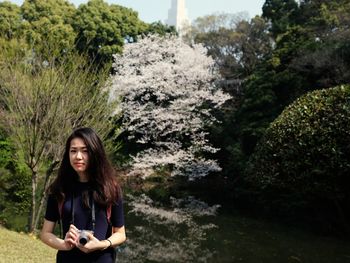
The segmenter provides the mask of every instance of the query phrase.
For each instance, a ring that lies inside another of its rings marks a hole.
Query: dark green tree
[[[325,212],[340,225],[348,227],[350,197],[348,189],[350,185],[349,175],[350,171],[350,133],[350,86],[341,86],[336,88],[314,91],[301,97],[285,109],[279,117],[269,126],[251,159],[251,166],[247,170],[248,178],[261,194],[259,200],[264,200],[264,206],[271,207],[288,213],[300,209],[308,209],[311,214],[318,211],[320,216]]]
[[[252,153],[257,142],[261,137],[270,122],[279,115],[282,110],[296,99],[307,92],[317,89],[327,88],[341,84],[349,83],[350,69],[349,43],[350,35],[347,24],[349,20],[349,4],[338,4],[334,1],[310,1],[301,3],[300,7],[295,9],[290,1],[270,1],[266,1],[264,8],[264,16],[270,20],[272,24],[285,14],[284,9],[292,10],[293,18],[282,21],[290,21],[284,26],[279,28],[284,30],[275,31],[272,25],[271,31],[275,45],[270,57],[264,61],[245,83],[241,106],[238,111],[237,117],[240,133],[239,139],[241,147],[248,156]]]
[[[164,36],[168,34],[176,34],[176,29],[174,26],[170,26],[165,24],[160,21],[158,21],[148,24],[147,23],[147,28],[144,33],[144,34],[148,34],[152,35],[157,34],[161,36]]]
[[[77,33],[76,46],[80,52],[87,53],[98,62],[104,63],[112,61],[112,54],[121,53],[124,43],[130,40],[135,41],[138,35],[145,31],[148,26],[138,18],[138,13],[129,8],[126,8],[115,4],[110,5],[102,0],[91,0],[86,4],[81,4],[77,10],[77,11],[73,25],[76,33]]]
[[[350,33],[348,26],[350,19],[349,1],[302,1],[299,6],[293,1],[266,1],[264,8],[265,23],[270,24],[270,38],[266,37],[274,47],[262,57],[258,52],[246,58],[257,56],[251,61],[259,61],[256,65],[244,75],[240,66],[229,69],[236,76],[245,76],[244,80],[239,87],[239,93],[235,94],[235,102],[223,118],[223,126],[215,128],[213,138],[222,149],[218,158],[222,163],[223,170],[228,176],[233,177],[240,175],[248,163],[249,157],[254,153],[257,142],[261,139],[270,123],[290,104],[296,99],[306,93],[316,89],[329,88],[333,86],[350,82],[349,74],[350,66],[349,45]],[[259,46],[259,41],[243,41],[245,48],[246,54],[253,54],[249,50],[252,44]],[[239,22],[235,28],[235,33],[240,29]],[[247,22],[240,23],[243,28],[247,27]],[[237,65],[250,65],[250,63],[245,62]],[[215,43],[212,49],[220,45]],[[265,26],[265,37],[268,33]],[[224,35],[228,39],[229,33]],[[216,35],[217,41],[221,39]],[[231,39],[228,43],[234,43]],[[254,39],[253,37],[243,39]],[[244,55],[238,57],[243,59]]]
[[[304,18],[309,13],[316,14],[305,22],[307,26],[307,32],[308,38],[304,45],[299,48],[297,56],[293,59],[289,65],[290,69],[306,77],[307,81],[315,88],[325,88],[350,82],[350,57],[349,46],[350,32],[348,27],[350,20],[350,3],[347,1],[326,1],[320,2],[314,1],[301,4],[301,12]]]
[[[24,34],[28,43],[38,52],[45,57],[58,57],[62,52],[66,52],[73,47],[76,34],[71,26],[75,12],[75,7],[66,0],[25,0],[21,7],[21,11],[23,19],[22,25]]]
[[[30,177],[29,172],[26,168],[24,162],[16,157],[15,150],[8,136],[3,128],[0,128],[0,223],[8,227],[23,231],[26,224],[27,215],[30,205]]]
[[[21,24],[21,12],[20,7],[7,1],[3,1],[5,2],[0,2],[0,37],[2,37],[6,39],[10,39],[19,36],[20,32]]]
[[[266,19],[271,22],[271,28],[270,30],[274,38],[275,38],[280,34],[285,32],[288,28],[294,24],[297,18],[298,10],[298,3],[294,0],[266,0],[262,8],[263,13],[262,16]]]

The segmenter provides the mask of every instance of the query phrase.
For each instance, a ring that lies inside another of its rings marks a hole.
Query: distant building
[[[171,7],[168,12],[168,19],[166,20],[166,24],[171,26],[175,26],[176,29],[179,33],[181,36],[184,32],[185,28],[189,26],[190,25],[190,21],[188,17],[187,10],[185,4],[185,0],[172,0],[171,5]]]

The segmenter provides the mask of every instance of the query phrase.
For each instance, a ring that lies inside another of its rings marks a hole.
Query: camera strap
[[[91,212],[92,226],[92,230],[94,234],[95,232],[96,219],[95,208],[95,204],[92,193],[90,195],[91,203],[90,201],[91,205]]]
[[[89,203],[91,207],[91,215],[92,229],[93,233],[95,232],[96,220],[95,207],[95,203],[93,199],[92,193],[90,191],[89,194]],[[74,202],[75,197],[74,192],[71,199],[71,222],[74,226],[75,211],[75,207]]]

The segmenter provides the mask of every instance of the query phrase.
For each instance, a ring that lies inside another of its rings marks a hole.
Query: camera
[[[83,245],[84,245],[89,241],[89,237],[88,237],[87,233],[91,231],[83,230],[79,230],[79,235],[78,239],[80,244]]]

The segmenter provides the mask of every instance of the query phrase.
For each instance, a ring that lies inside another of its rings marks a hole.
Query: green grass
[[[0,226],[0,263],[48,263],[55,262],[56,250],[49,247],[43,243],[35,236],[8,230]]]

